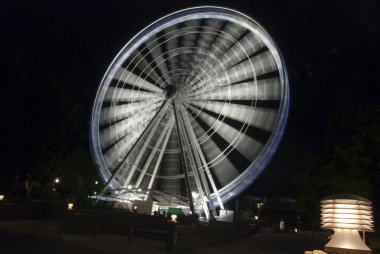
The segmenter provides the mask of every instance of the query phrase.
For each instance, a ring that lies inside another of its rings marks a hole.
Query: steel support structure
[[[191,212],[194,214],[195,214],[194,204],[193,200],[191,187],[190,182],[189,174],[185,157],[184,156],[184,145],[181,136],[180,126],[178,113],[177,110],[177,106],[175,102],[173,100],[173,106],[175,119],[177,124],[177,128],[179,143],[180,150],[181,152],[180,154],[181,162],[183,169],[185,177],[185,182],[188,195],[189,203]]]
[[[209,220],[210,216],[210,214],[206,199],[205,199],[201,181],[200,182],[199,176],[200,172],[197,169],[197,165],[195,162],[193,155],[193,150],[191,146],[192,141],[191,139],[189,140],[190,136],[184,134],[188,134],[188,130],[187,130],[189,127],[184,120],[184,117],[181,113],[181,112],[178,108],[178,117],[181,118],[181,114],[183,119],[180,123],[181,128],[180,128],[182,135],[183,133],[182,140],[184,141],[191,168],[198,191],[203,209],[205,213],[207,220]],[[180,107],[180,105],[177,106]]]
[[[148,190],[151,190],[152,187],[157,174],[158,169],[161,164],[161,161],[163,157],[168,141],[173,127],[174,125],[174,121],[170,121],[169,125],[170,125],[166,132],[165,138],[161,147],[160,153],[156,163],[148,186]],[[146,201],[148,196],[146,196],[145,199]]]
[[[144,139],[146,135],[153,126],[157,120],[159,122],[164,114],[166,112],[169,105],[169,101],[167,100],[166,100],[161,107],[146,129],[145,129],[141,135],[132,147],[128,152],[126,156],[123,159],[123,160],[117,168],[112,175],[107,181],[103,188],[100,192],[100,195],[104,194],[104,192],[108,189],[112,182],[116,177],[122,170],[124,168],[125,164],[127,161],[127,159],[132,152]]]
[[[212,189],[217,199],[220,208],[224,210],[224,206],[222,201],[219,195],[218,190],[205,158],[199,143],[197,139],[193,128],[188,128],[188,132],[192,139],[193,143],[193,148],[196,153],[199,157],[195,156],[201,160],[202,169],[201,167],[200,170],[204,169],[206,173]],[[187,123],[188,126],[191,126],[191,122],[188,118],[184,118],[184,119]],[[214,205],[210,204],[212,209],[214,209]]]
[[[167,123],[169,124],[166,124],[157,141],[147,159],[145,162],[143,167],[141,171],[137,180],[136,179],[135,187],[138,188],[139,188],[142,181],[146,173],[146,172],[150,165],[163,139],[170,125],[172,125],[172,123]],[[174,122],[174,120],[175,119],[171,118],[171,119],[173,119],[168,121]]]

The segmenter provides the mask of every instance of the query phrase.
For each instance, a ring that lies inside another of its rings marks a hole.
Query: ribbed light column
[[[340,194],[336,195],[330,196],[321,201],[321,210],[322,228],[327,229],[334,229],[334,234],[331,240],[325,246],[325,251],[329,252],[351,254],[372,253],[359,234],[358,231],[373,232],[372,202],[360,196],[347,194]]]

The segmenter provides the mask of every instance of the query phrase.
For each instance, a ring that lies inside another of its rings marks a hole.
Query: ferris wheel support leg
[[[215,193],[220,209],[224,209],[224,206],[222,201],[219,195],[218,190],[215,183],[209,168],[206,161],[205,157],[201,149],[200,145],[197,140],[194,130],[191,128],[188,129],[190,130],[189,132],[192,137],[194,145],[196,149],[196,151],[201,160],[203,166],[205,170],[210,183],[213,191]],[[213,207],[212,202],[209,202],[213,210],[214,210],[214,205]],[[186,120],[189,121],[189,119]],[[189,124],[191,124],[190,121]]]
[[[181,133],[180,128],[179,118],[176,105],[173,100],[173,108],[175,119],[177,124],[177,128],[179,143],[179,145],[181,152],[180,154],[181,162],[183,169],[185,177],[185,183],[188,195],[189,203],[191,212],[195,215],[194,203],[193,201],[192,192],[190,184],[189,174],[188,171],[187,164],[184,157],[184,152],[183,145],[184,147],[183,141],[181,137]]]
[[[181,106],[180,111],[182,114],[183,119],[187,128],[187,133],[189,134],[190,144],[192,148],[191,150],[193,158],[195,158],[196,165],[196,171],[198,171],[201,177],[202,183],[205,190],[206,197],[210,195],[210,192],[206,177],[203,168],[203,166],[196,148],[197,139],[191,126],[191,123],[188,118],[185,117],[185,112]]]
[[[205,190],[207,196],[209,194],[207,186],[207,182],[202,182],[202,183],[201,182],[199,175],[201,175],[202,180],[206,180],[202,178],[202,176],[201,171],[198,170],[198,166],[194,158],[196,153],[194,149],[193,144],[194,143],[189,132],[191,128],[185,120],[185,118],[183,114],[183,111],[179,110],[179,117],[181,117],[181,113],[182,113],[182,117],[184,125],[182,128],[184,133],[188,133],[190,135],[184,135],[183,140],[185,141],[187,149],[188,156],[190,160],[191,166],[191,167],[199,194],[203,209],[207,218],[208,221],[210,217],[210,211],[209,206],[205,197],[203,189],[204,186]]]
[[[161,107],[148,126],[143,132],[139,138],[128,152],[128,153],[123,159],[123,160],[112,175],[107,181],[100,193],[100,195],[104,194],[104,193],[109,187],[116,177],[121,171],[123,169],[128,157],[139,143],[141,142],[152,127],[156,120],[161,119],[164,114],[166,111],[169,105],[169,101],[165,101],[165,103],[163,103]]]
[[[141,148],[137,157],[134,161],[133,165],[128,174],[128,176],[123,185],[123,188],[127,188],[130,183],[131,178],[132,178],[141,159],[147,148],[147,147],[151,140],[159,124],[161,119],[159,118],[157,118],[147,138],[144,143],[143,147]]]
[[[170,127],[167,129],[164,141],[163,142],[159,156],[156,163],[148,186],[148,190],[150,190],[152,187],[157,173],[158,169],[161,164],[161,161],[167,145],[172,129],[174,125],[174,121],[171,121],[170,123]],[[146,195],[144,200],[147,200],[148,196],[147,197]]]
[[[144,165],[137,180],[136,179],[135,187],[138,188],[139,188],[142,181],[145,175],[147,170],[151,163],[162,141],[165,136],[165,134],[167,131],[170,125],[170,124],[167,124],[164,128],[164,129],[161,133],[149,156]],[[174,122],[174,121],[173,117],[170,121]],[[171,123],[172,126],[174,124],[172,123]]]

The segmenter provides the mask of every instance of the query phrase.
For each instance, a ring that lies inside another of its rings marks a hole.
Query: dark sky
[[[82,121],[82,128],[88,128],[90,113],[95,94],[104,73],[114,57],[130,38],[150,23],[163,16],[179,9],[200,5],[218,5],[232,8],[247,14],[263,25],[276,41],[284,56],[289,74],[291,94],[291,108],[286,131],[282,143],[268,168],[249,189],[258,195],[292,195],[291,176],[305,169],[307,154],[317,153],[323,150],[326,127],[329,115],[336,107],[339,101],[346,100],[356,103],[377,100],[380,91],[378,77],[380,70],[379,36],[380,12],[378,1],[225,1],[66,1],[2,1],[0,11],[1,39],[2,51],[8,52],[15,50],[23,53],[23,64],[30,70],[44,70],[55,74],[62,83],[66,84],[84,106]],[[7,88],[7,84],[2,84],[4,100],[12,89]]]

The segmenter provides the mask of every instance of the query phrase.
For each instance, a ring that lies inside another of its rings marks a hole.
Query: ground
[[[40,254],[50,253],[59,254],[68,253],[73,254],[80,253],[103,254],[108,253],[112,254],[139,253],[147,253],[151,254],[168,252],[165,248],[165,242],[137,237],[133,237],[131,243],[128,245],[127,236],[111,234],[99,234],[95,239],[94,235],[63,235],[59,234],[39,235],[39,237],[33,237],[32,235],[39,232],[25,232],[27,221],[0,221],[0,253],[25,254],[37,253]],[[276,233],[262,230],[261,232],[237,239],[215,245],[201,247],[196,249],[178,252],[179,253],[212,254],[212,253],[225,254],[236,253],[243,254],[247,253],[262,254],[291,254],[302,253],[306,250],[322,249],[327,242],[327,235],[322,233],[313,234],[310,232],[306,232],[298,234],[282,233]]]

